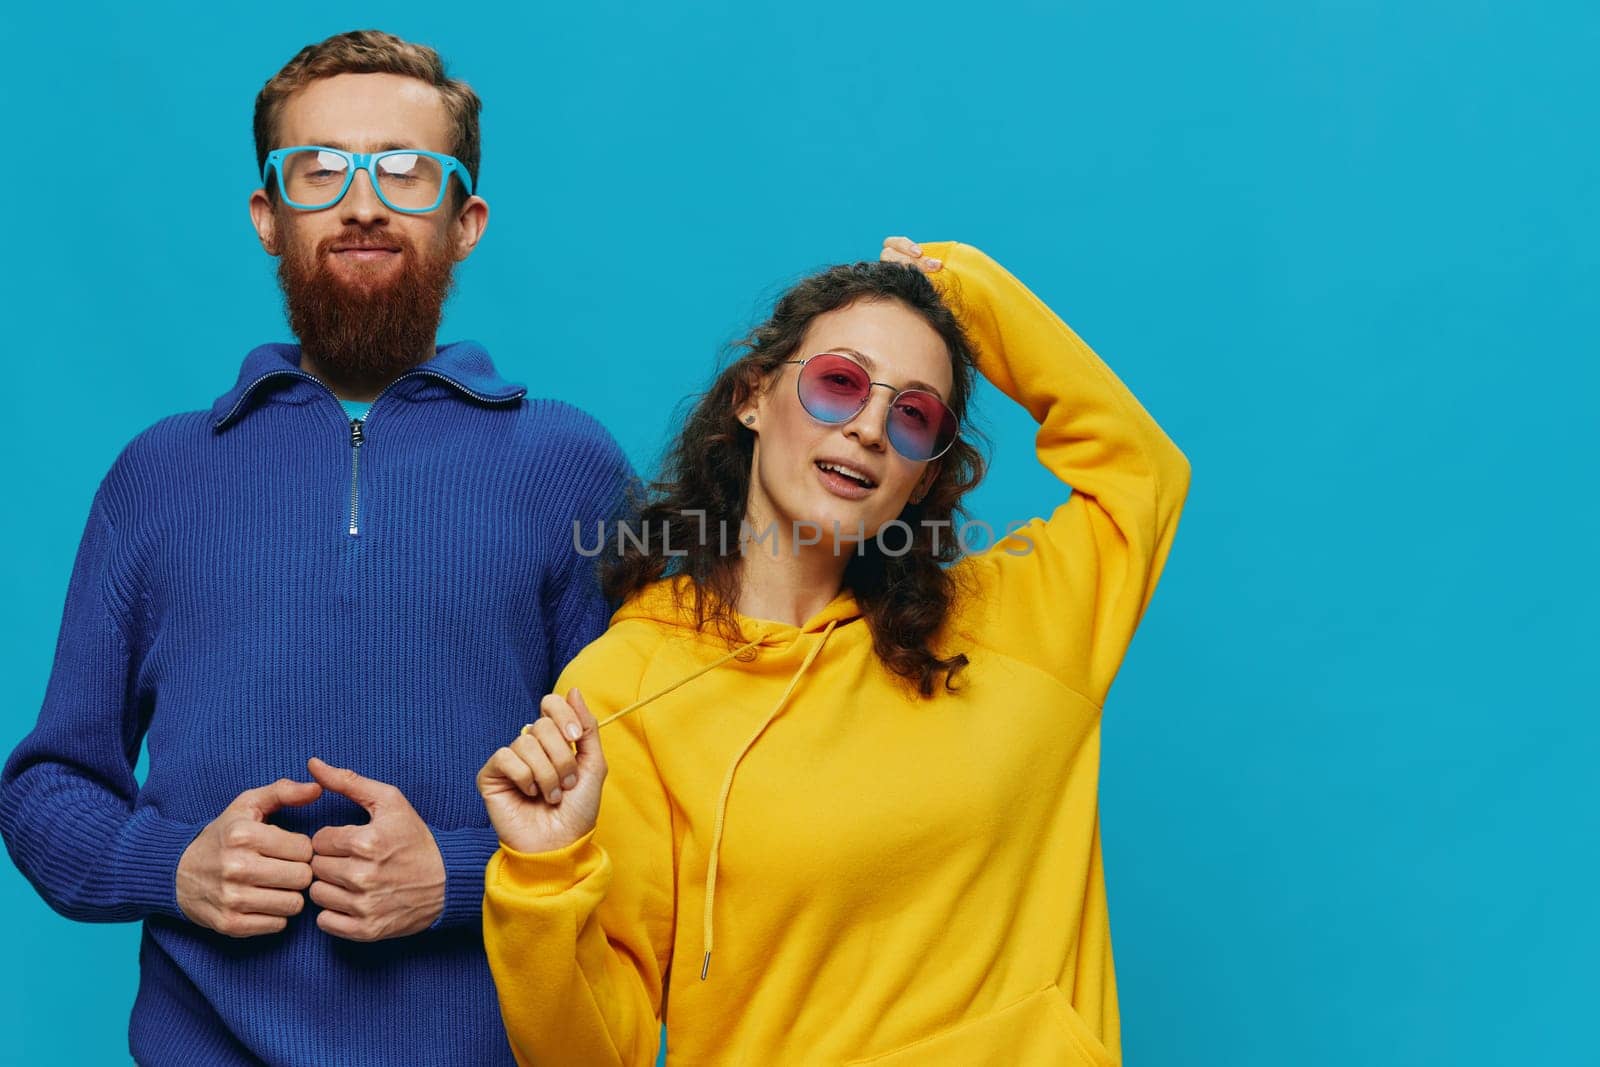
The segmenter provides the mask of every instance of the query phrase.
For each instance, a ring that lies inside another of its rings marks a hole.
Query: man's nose
[[[368,225],[381,218],[386,218],[388,210],[376,193],[367,168],[361,168],[354,174],[350,186],[340,204],[343,222],[361,225]]]

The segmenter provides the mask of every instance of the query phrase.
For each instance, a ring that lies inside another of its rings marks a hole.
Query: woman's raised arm
[[[1189,461],[1111,369],[1052,311],[1004,268],[975,247],[951,242],[923,244],[923,253],[944,263],[929,275],[961,320],[976,347],[979,369],[990,382],[1026,409],[1040,425],[1036,440],[1039,461],[1072,489],[1071,497],[1046,518],[1034,518],[1011,537],[958,564],[965,586],[954,632],[1035,665],[1101,706],[1155,588],[1171,546],[1189,483]]]

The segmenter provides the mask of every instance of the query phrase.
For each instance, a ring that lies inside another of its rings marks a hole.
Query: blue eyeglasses
[[[444,199],[452,173],[470,196],[474,185],[465,167],[455,157],[418,149],[400,149],[369,153],[357,153],[315,145],[280,148],[268,153],[262,172],[263,186],[269,181],[269,173],[276,172],[279,193],[287,205],[301,211],[323,210],[339,202],[350,188],[357,170],[365,170],[378,197],[392,211],[409,214],[423,214],[437,209]]]

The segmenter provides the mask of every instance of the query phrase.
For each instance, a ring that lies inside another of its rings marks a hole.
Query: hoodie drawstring
[[[669,694],[682,686],[759,644],[759,639],[747,643],[718,658],[680,679],[671,685],[649,696],[637,700],[604,719],[597,721],[597,729],[621,718],[665,695]]]
[[[801,678],[821,651],[838,620],[833,620],[828,623],[816,645],[807,655],[790,680],[784,692],[763,721],[741,749],[729,768],[720,790],[708,865],[703,918],[703,941],[704,957],[700,976],[702,981],[706,979],[713,946],[713,910],[720,846],[724,826],[727,801],[737,767],[751,747],[785,706]]]
[[[828,621],[815,647],[807,655],[790,680],[784,692],[758,728],[745,743],[730,765],[720,789],[715,819],[707,873],[703,919],[703,941],[704,957],[700,978],[706,980],[713,944],[713,923],[714,901],[720,847],[727,803],[735,773],[744,756],[784,708],[800,680],[819,654],[839,620]],[[758,639],[740,646],[654,694],[637,700],[597,723],[597,729],[624,717],[760,644]]]

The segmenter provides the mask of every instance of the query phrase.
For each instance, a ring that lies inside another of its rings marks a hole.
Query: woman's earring
[[[756,416],[752,415],[747,415],[743,420],[746,425],[753,425]]]

